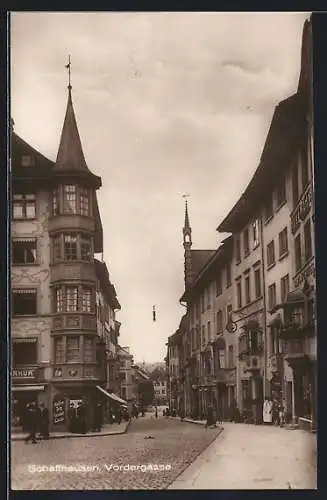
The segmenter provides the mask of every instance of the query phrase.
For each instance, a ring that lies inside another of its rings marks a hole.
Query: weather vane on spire
[[[68,64],[65,65],[65,68],[68,69],[68,73],[69,81],[68,89],[71,90],[72,86],[71,88],[71,63],[70,54],[68,57]]]

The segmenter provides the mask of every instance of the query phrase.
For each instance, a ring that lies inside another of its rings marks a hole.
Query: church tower
[[[186,199],[185,204],[185,218],[183,230],[183,235],[184,257],[184,276],[185,290],[187,290],[191,284],[193,279],[192,272],[191,245],[192,247],[192,237],[191,235],[192,231],[190,226],[188,210],[188,204]]]

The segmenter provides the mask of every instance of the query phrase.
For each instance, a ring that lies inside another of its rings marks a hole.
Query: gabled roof
[[[50,160],[30,145],[14,132],[12,132],[11,143],[11,165],[13,176],[22,179],[33,177],[31,178],[50,178],[52,174],[52,169],[54,165],[54,162]],[[30,159],[30,164],[23,165],[23,158],[25,157]]]
[[[205,281],[211,280],[216,270],[225,265],[227,261],[232,259],[233,243],[233,238],[234,237],[230,236],[224,239],[218,249],[214,251],[210,251],[211,255],[204,265],[197,274],[194,278],[193,282],[189,288],[184,293],[180,300],[182,302],[187,301],[190,296],[197,287],[199,285]]]
[[[192,273],[194,278],[195,278],[208,261],[215,253],[215,250],[191,250],[192,268]]]
[[[306,121],[305,120],[305,104],[301,95],[297,93],[280,102],[275,109],[270,127],[262,153],[260,163],[246,189],[227,216],[220,224],[217,229],[220,232],[236,232],[242,229],[257,211],[258,207],[264,203],[266,193],[276,186],[282,173],[289,167],[295,152],[305,132]]]

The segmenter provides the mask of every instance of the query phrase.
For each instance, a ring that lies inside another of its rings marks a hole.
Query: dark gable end
[[[20,180],[24,181],[30,179],[37,179],[44,180],[52,178],[52,170],[55,163],[47,158],[26,142],[13,131],[11,138],[11,165],[13,180]]]

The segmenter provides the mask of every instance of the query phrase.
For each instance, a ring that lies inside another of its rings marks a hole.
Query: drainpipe
[[[265,260],[264,244],[263,231],[263,226],[262,217],[260,214],[260,228],[261,250],[262,271],[263,289],[263,299],[264,321],[264,366],[263,395],[263,399],[266,400],[266,394],[267,372],[267,345],[268,347],[267,338],[267,319],[266,312],[267,314],[266,301],[266,293]]]

